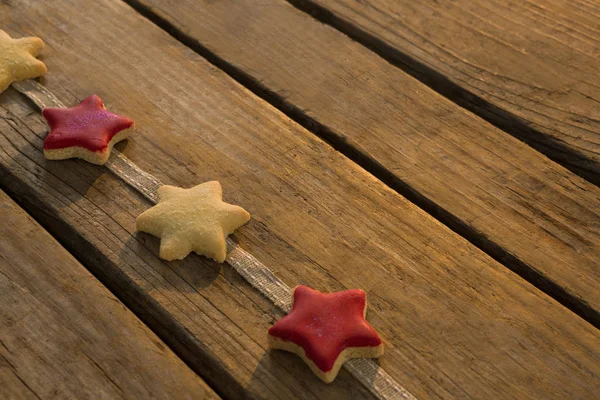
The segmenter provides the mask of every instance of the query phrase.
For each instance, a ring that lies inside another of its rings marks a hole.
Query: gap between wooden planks
[[[253,0],[243,0],[232,3],[183,0],[176,3],[153,0],[127,0],[151,19],[263,97],[329,141],[337,148],[461,235],[595,325],[600,328],[600,189],[576,176],[524,144],[445,99],[336,30],[323,25],[281,0],[267,0],[258,8]]]
[[[592,182],[600,185],[600,67],[599,26],[594,24],[600,16],[600,8],[586,0],[481,0],[435,1],[385,0],[366,2],[355,0],[288,0],[293,4],[346,33],[456,102],[511,133]]]
[[[69,399],[100,398],[121,399],[144,398],[167,399],[215,399],[220,398],[174,354],[58,243],[5,194],[0,189],[0,329],[0,398],[7,399],[52,398]]]
[[[16,1],[0,6],[0,23],[11,35],[34,34],[46,39],[44,59],[51,71],[44,82],[66,104],[72,104],[95,92],[101,96],[111,110],[135,119],[139,132],[126,144],[125,153],[144,169],[168,183],[187,187],[213,178],[222,181],[226,201],[245,206],[253,215],[253,220],[235,235],[241,246],[266,264],[289,285],[306,284],[325,291],[362,286],[369,294],[369,320],[385,340],[386,352],[380,365],[417,397],[478,398],[541,397],[545,398],[592,397],[598,390],[600,335],[591,326],[500,265],[242,87],[119,1],[59,1],[53,3]],[[40,150],[47,128],[36,109],[11,89],[0,96],[0,185],[20,202],[224,397],[299,398],[369,398],[368,392],[343,372],[332,386],[319,382],[297,357],[281,352],[266,352],[266,330],[281,314],[231,269],[194,256],[180,262],[167,263],[157,259],[158,240],[135,232],[135,217],[150,204],[103,168],[78,161],[46,162]]]

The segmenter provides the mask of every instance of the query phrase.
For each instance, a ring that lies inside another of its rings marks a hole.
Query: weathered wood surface
[[[58,243],[4,193],[0,191],[0,310],[0,399],[14,399],[198,399],[219,398],[214,392]]]
[[[600,3],[592,0],[471,0],[441,1],[383,0],[373,1],[351,0],[289,0],[299,7],[334,25],[459,103],[511,132],[588,179],[600,185]]]
[[[226,201],[244,206],[254,218],[235,235],[241,246],[275,271],[288,285],[306,284],[321,290],[361,287],[369,293],[370,308],[368,318],[387,344],[381,365],[406,388],[420,398],[592,398],[599,391],[600,335],[594,328],[493,260],[206,62],[124,4],[115,0],[34,2],[14,0],[0,7],[0,23],[13,37],[20,33],[40,35],[48,43],[43,57],[50,71],[44,83],[64,102],[71,105],[93,92],[101,96],[110,109],[135,119],[139,132],[126,144],[125,153],[144,169],[166,182],[186,187],[211,179],[221,180]],[[266,330],[280,314],[229,267],[195,256],[170,264],[157,259],[158,239],[135,233],[135,217],[150,204],[103,168],[76,161],[46,162],[40,150],[47,129],[37,112],[17,93],[10,89],[0,97],[0,184],[55,235],[108,286],[216,389],[226,397],[293,398],[369,398],[367,391],[344,371],[332,385],[321,384],[296,356],[281,352],[267,353]]]
[[[253,0],[230,2],[140,0],[150,13],[161,17],[189,36],[182,40],[194,47],[194,39],[228,64],[239,79],[247,81],[241,74],[246,73],[279,97],[267,95],[282,108],[301,110],[299,119],[311,118],[321,131],[344,151],[352,154],[352,148],[363,154],[359,159],[377,175],[458,232],[596,324],[600,327],[600,189],[562,168],[526,145],[448,101],[344,35],[320,23],[281,0],[267,0],[258,8]]]

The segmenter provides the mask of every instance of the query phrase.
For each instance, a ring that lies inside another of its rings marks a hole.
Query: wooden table
[[[369,295],[369,321],[381,335],[387,349],[379,365],[418,399],[600,399],[600,128],[600,2],[593,0],[422,0],[243,0],[229,1],[187,0],[0,0],[0,27],[14,37],[37,35],[47,43],[42,56],[50,71],[41,82],[69,106],[95,92],[114,111],[136,120],[137,134],[119,147],[133,162],[166,183],[187,187],[212,179],[222,182],[225,201],[244,206],[253,218],[233,236],[237,242],[290,286],[305,284],[325,292],[360,287]],[[231,268],[194,255],[175,263],[158,259],[158,239],[135,231],[135,218],[151,204],[107,169],[77,160],[49,162],[40,150],[48,128],[33,104],[12,88],[0,95],[0,340],[0,398],[238,398],[327,399],[372,398],[372,394],[344,370],[332,384],[321,383],[295,355],[267,349],[266,330],[283,314]]]

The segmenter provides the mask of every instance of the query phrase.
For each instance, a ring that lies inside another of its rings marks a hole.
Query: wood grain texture
[[[323,25],[281,0],[267,0],[259,7],[251,0],[233,2],[140,0],[149,15],[157,15],[177,31],[181,40],[203,53],[211,52],[219,65],[277,105],[331,140],[345,153],[359,152],[355,159],[372,172],[471,241],[587,318],[600,327],[600,189],[564,169],[521,142],[450,102],[334,29]]]
[[[0,307],[0,399],[130,399],[134,398],[155,399],[215,399],[220,398],[128,310],[57,242],[4,193],[0,191]]]
[[[600,185],[600,44],[599,3],[593,0],[466,0],[448,1],[428,0],[422,1],[400,0],[289,0],[295,5],[342,30],[460,104],[515,135],[592,182]]]
[[[52,2],[12,1],[0,9],[0,24],[11,34],[24,33],[42,36],[48,45],[43,55],[50,71],[44,83],[66,104],[72,104],[92,93],[100,95],[110,110],[135,119],[138,131],[123,150],[140,167],[168,183],[186,187],[216,178],[224,188],[224,201],[243,206],[254,218],[234,235],[238,242],[291,286],[305,284],[324,291],[361,287],[368,293],[370,306],[367,318],[383,338],[387,351],[380,361],[385,370],[419,398],[591,398],[599,391],[600,335],[597,330],[494,261],[263,101],[117,0],[60,0]],[[38,219],[195,369],[225,398],[370,398],[367,391],[343,371],[332,385],[322,384],[296,356],[267,350],[266,331],[281,314],[228,267],[194,255],[180,262],[164,262],[157,258],[158,239],[135,232],[135,217],[150,204],[103,168],[76,161],[46,162],[40,150],[47,129],[38,111],[11,89],[0,96],[0,184]]]

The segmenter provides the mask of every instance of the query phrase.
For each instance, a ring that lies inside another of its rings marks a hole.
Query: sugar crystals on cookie
[[[344,361],[353,358],[374,358],[383,355],[383,343],[375,331],[365,319],[367,303],[366,293],[359,289],[330,293],[322,293],[305,286],[297,286],[294,290],[292,311],[268,330],[269,345],[274,349],[281,349],[295,353],[303,359],[317,376],[327,383],[334,381]]]

